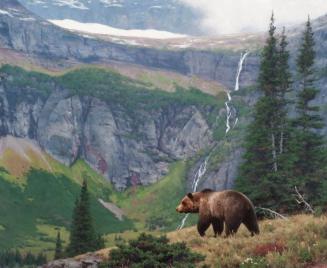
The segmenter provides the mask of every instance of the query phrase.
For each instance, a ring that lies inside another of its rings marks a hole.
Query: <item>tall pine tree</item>
[[[287,105],[286,94],[290,89],[291,81],[291,77],[288,63],[289,57],[285,32],[283,31],[280,43],[276,37],[276,28],[274,24],[274,18],[272,15],[267,41],[263,50],[259,76],[259,88],[262,92],[262,96],[258,101],[255,107],[252,123],[249,125],[247,135],[245,139],[245,148],[244,161],[240,169],[240,173],[236,183],[237,188],[251,197],[255,203],[261,206],[276,208],[281,206],[286,197],[284,189],[280,189],[286,186],[286,171],[289,164],[286,155],[288,151],[288,145],[286,142],[290,132],[287,116]]]
[[[263,50],[259,78],[259,87],[263,95],[258,101],[255,106],[253,121],[248,128],[247,135],[245,139],[245,148],[244,161],[240,169],[239,177],[236,182],[236,187],[243,192],[250,196],[254,203],[267,206],[272,206],[275,194],[275,184],[274,182],[275,174],[278,170],[277,153],[277,121],[274,115],[277,102],[278,72],[276,68],[278,61],[277,39],[275,35],[276,28],[274,24],[274,18],[272,15],[269,31],[269,35]]]
[[[63,258],[63,254],[62,243],[61,238],[60,231],[58,231],[57,236],[56,242],[55,253],[54,258],[55,260]]]
[[[319,132],[323,126],[322,119],[319,113],[319,107],[313,104],[319,92],[315,85],[315,76],[314,69],[315,53],[314,48],[315,44],[314,39],[314,35],[311,24],[310,19],[308,19],[305,30],[303,34],[302,42],[297,60],[297,71],[300,89],[297,98],[296,106],[297,116],[294,122],[295,131],[294,140],[294,150],[296,158],[294,169],[294,182],[306,195],[309,201],[316,205],[323,198],[322,187],[322,183],[326,178],[325,172],[326,162],[326,150],[324,144],[324,138]]]
[[[86,179],[83,182],[79,199],[76,200],[75,207],[73,213],[73,220],[71,228],[70,241],[67,250],[67,255],[72,256],[88,252],[97,250],[103,247],[103,242],[100,238],[95,232],[90,210],[90,201]]]
[[[276,66],[278,74],[277,101],[276,111],[277,125],[278,162],[279,166],[276,181],[279,186],[278,196],[279,200],[278,208],[283,211],[292,209],[292,204],[294,204],[294,198],[292,194],[292,185],[293,165],[295,160],[294,155],[292,152],[292,146],[293,146],[291,137],[293,132],[292,122],[288,116],[289,112],[289,105],[295,103],[289,99],[292,88],[292,76],[289,64],[290,55],[287,49],[288,43],[284,27],[280,37],[280,40],[278,50],[278,61]]]

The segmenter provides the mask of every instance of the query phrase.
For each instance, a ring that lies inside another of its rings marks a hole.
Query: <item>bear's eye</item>
[[[186,202],[184,201],[183,200],[182,205],[186,205]]]

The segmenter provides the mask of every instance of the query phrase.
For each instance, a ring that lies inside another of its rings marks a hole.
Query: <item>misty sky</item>
[[[179,0],[186,3],[187,3],[200,10],[205,14],[205,18],[201,25],[214,34],[226,34],[244,32],[249,32],[266,30],[272,10],[274,10],[277,25],[289,25],[302,22],[306,20],[309,13],[312,18],[327,14],[327,0]]]

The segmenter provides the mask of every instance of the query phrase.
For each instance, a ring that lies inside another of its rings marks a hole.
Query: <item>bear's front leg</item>
[[[207,230],[211,223],[211,220],[208,218],[202,218],[200,217],[197,225],[197,229],[200,236],[203,237],[205,235],[205,231]]]

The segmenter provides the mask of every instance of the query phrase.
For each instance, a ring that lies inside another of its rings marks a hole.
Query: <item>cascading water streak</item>
[[[192,185],[192,191],[195,192],[197,191],[198,185],[201,179],[205,174],[207,170],[207,165],[213,151],[213,149],[210,154],[206,157],[204,161],[200,166],[196,173],[195,174]],[[231,104],[232,102],[232,98],[231,91],[226,91],[226,92],[228,99],[225,103],[227,116],[226,117],[226,136],[231,129],[231,118],[235,109]],[[242,73],[244,62],[249,53],[250,52],[246,52],[243,54],[242,52],[241,57],[238,66],[235,84],[234,91],[238,91],[239,89],[239,82],[241,73]],[[178,230],[182,229],[185,225],[186,221],[190,214],[186,214],[182,220],[181,224],[179,225]],[[237,116],[233,125],[233,129],[237,124],[238,120]]]
[[[234,91],[238,91],[239,89],[239,83],[241,72],[242,74],[243,66],[244,62],[249,53],[250,52],[246,52],[243,54],[241,54],[241,57],[238,65],[238,69],[236,77],[235,88],[234,86]]]
[[[202,177],[203,177],[207,170],[207,164],[209,159],[211,155],[209,154],[208,158],[207,156],[205,160],[202,164],[201,164],[199,168],[195,174],[192,185],[192,192],[196,192],[198,187],[198,185]],[[182,221],[179,227],[178,228],[179,230],[183,228],[189,215],[190,214],[186,214],[182,220]]]
[[[232,127],[231,126],[231,119],[233,115],[233,112],[235,112],[235,108],[231,106],[232,100],[232,98],[231,91],[227,90],[226,92],[228,99],[225,103],[226,109],[226,132],[225,130],[226,135],[228,134]],[[234,91],[238,91],[239,89],[240,76],[242,72],[245,60],[249,53],[250,52],[245,52],[244,54],[242,53],[239,61],[238,66],[235,83],[234,90]],[[233,124],[233,128],[237,125],[238,121],[238,118],[236,117],[234,122]]]

